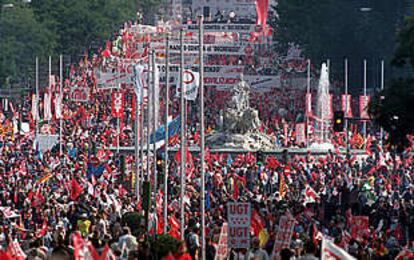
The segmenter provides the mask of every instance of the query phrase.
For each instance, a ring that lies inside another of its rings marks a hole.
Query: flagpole
[[[363,92],[364,96],[364,100],[367,93],[367,62],[365,58],[363,62],[364,70],[364,79],[363,77],[364,83]],[[364,144],[364,148],[366,148],[366,145],[367,129],[366,130],[367,125],[366,120],[364,120],[363,123],[363,128]]]
[[[140,156],[139,149],[139,139],[141,139],[141,136],[139,136],[139,108],[140,110],[139,102],[138,91],[135,91],[135,102],[135,112],[134,110],[135,116],[135,184],[135,191],[137,203],[139,200],[139,183],[140,179],[139,170],[139,154]]]
[[[169,137],[168,139],[169,133],[168,125],[169,105],[169,37],[167,34],[166,39],[166,49],[165,66],[166,70],[165,75],[166,80],[165,82],[166,90],[165,113],[165,142],[164,147],[165,145],[164,166],[164,206],[163,211],[164,227],[163,231],[165,235],[167,232],[168,224],[168,211],[167,213],[168,205],[168,168],[168,145]]]
[[[348,121],[347,112],[349,108],[348,107],[348,67],[348,59],[345,59],[344,64],[344,73],[345,91],[345,98],[346,96],[345,103],[345,125],[346,136],[345,134],[346,142],[346,151],[347,157],[349,154],[349,136],[348,125]]]
[[[201,240],[202,260],[206,260],[205,229],[205,144],[204,105],[204,64],[203,55],[204,37],[203,22],[204,18],[202,14],[199,17],[199,63],[199,68],[200,100],[200,135],[201,138],[200,143],[200,153],[201,157],[200,160],[201,182]]]
[[[156,215],[157,201],[157,193],[158,188],[157,171],[157,161],[156,154],[157,152],[155,135],[157,124],[156,119],[157,121],[156,112],[156,95],[155,97],[156,91],[156,59],[155,50],[152,50],[152,89],[151,87],[152,93],[152,120],[153,128],[152,126],[153,144],[153,167],[154,189],[154,212]],[[154,226],[156,227],[157,218],[153,218],[156,220]],[[154,235],[155,237],[156,233],[156,229],[155,227]]]
[[[39,107],[39,61],[37,56],[36,58],[36,69],[35,67],[36,73],[36,78],[35,82],[36,88],[36,112],[35,119],[34,119],[36,123],[36,138],[37,140],[37,135],[39,131],[39,123],[40,117],[39,112],[40,114]]]
[[[384,89],[384,81],[385,75],[384,60],[382,60],[381,63],[381,85],[380,87],[382,92]],[[383,129],[381,126],[380,131],[380,146],[383,150]],[[383,100],[379,101],[382,102],[382,101]]]
[[[151,100],[150,91],[149,93],[151,86],[151,73],[150,75],[151,70],[151,66],[152,52],[149,52],[148,61],[148,77],[147,81],[148,90],[147,88],[148,94],[147,111],[147,124],[146,128],[147,132],[147,156],[146,161],[147,159],[146,166],[146,180],[150,182],[150,121],[151,123],[150,116],[150,110]]]
[[[181,116],[180,145],[180,205],[180,230],[181,239],[184,240],[184,195],[185,173],[185,164],[186,160],[185,155],[185,118],[184,111],[185,113],[184,90],[183,78],[184,66],[184,57],[183,34],[183,28],[180,31],[180,110]]]
[[[60,111],[60,116],[59,120],[60,128],[60,134],[59,132],[60,139],[59,152],[60,156],[62,156],[63,150],[63,122],[62,117],[63,93],[63,57],[64,56],[60,55],[59,60],[59,77],[60,81],[59,85],[60,85],[59,93],[60,103],[59,101]]]
[[[306,107],[306,147],[309,148],[309,118],[308,107]],[[307,61],[307,97],[310,93],[310,69],[311,65],[310,60],[309,58]],[[312,104],[307,104],[308,106]],[[305,103],[307,103],[306,101]]]
[[[51,113],[51,102],[49,102],[50,99],[51,101],[51,96],[50,96],[52,92],[51,85],[51,70],[52,64],[51,66],[52,60],[51,56],[49,56],[49,68],[48,77],[49,75],[48,81],[49,85],[48,89],[48,107],[49,111],[47,112]],[[50,120],[48,118],[48,125]],[[49,117],[49,114],[48,115]]]

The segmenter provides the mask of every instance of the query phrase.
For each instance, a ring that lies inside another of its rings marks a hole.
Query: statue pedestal
[[[270,137],[265,134],[257,132],[254,132],[242,134],[236,134],[219,132],[215,132],[207,136],[206,139],[207,144],[210,148],[215,149],[223,148],[230,149],[237,149],[251,151],[255,151],[260,150],[267,151],[275,149],[275,145],[271,141]]]

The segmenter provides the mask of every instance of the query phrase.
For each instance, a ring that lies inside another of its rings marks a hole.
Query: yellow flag
[[[262,229],[259,234],[259,245],[262,249],[264,247],[269,239],[269,235],[266,229]]]

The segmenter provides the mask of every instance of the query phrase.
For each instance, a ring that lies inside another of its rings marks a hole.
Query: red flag
[[[112,116],[114,117],[121,118],[123,117],[124,105],[124,94],[121,90],[121,92],[113,92],[112,95]]]
[[[109,58],[111,55],[111,42],[109,41],[106,42],[106,47],[104,51],[101,54],[102,57],[105,58]]]
[[[70,193],[70,199],[75,200],[77,199],[82,192],[83,189],[76,180],[75,178],[72,178],[71,182]]]
[[[46,235],[47,229],[48,228],[46,219],[45,218],[42,224],[41,229],[37,231],[39,232],[36,233],[36,238],[38,238],[42,237]]]
[[[22,260],[26,259],[27,256],[26,255],[22,249],[20,245],[17,241],[14,241],[10,243],[9,244],[6,255],[9,255],[10,257],[10,259],[17,260]]]
[[[180,239],[180,234],[179,230],[180,226],[179,222],[174,215],[172,215],[169,220],[170,228],[170,230],[168,234],[173,237],[177,239]]]
[[[265,31],[266,29],[266,25],[268,13],[269,0],[256,0],[255,2],[256,6],[257,20],[256,24],[262,26],[262,30]]]
[[[266,168],[273,169],[277,169],[279,167],[279,163],[277,159],[275,157],[271,156],[269,156],[268,158],[267,156],[266,163]]]
[[[87,243],[81,236],[78,232],[73,235],[73,245],[74,251],[73,249],[74,259],[76,260],[91,259],[95,260],[99,260],[99,256],[91,243]]]
[[[37,189],[35,195],[34,193],[33,199],[31,203],[32,205],[32,207],[37,207],[43,204],[44,202],[44,198],[40,190],[42,189],[39,189],[41,188]]]
[[[0,250],[0,259],[5,260],[12,260],[12,258],[10,254],[8,254],[10,253],[2,250]]]
[[[261,230],[264,229],[265,225],[265,223],[261,216],[259,215],[255,209],[254,208],[252,213],[251,220],[251,229],[252,229],[255,236],[259,236]]]
[[[191,153],[189,152],[188,147],[187,145],[185,149],[186,167],[186,173],[187,175],[191,174],[194,168],[194,164]],[[174,159],[177,163],[181,162],[181,148],[179,148],[174,157]]]
[[[116,260],[116,258],[112,251],[109,247],[108,244],[106,244],[103,251],[102,252],[101,258],[99,259],[104,260]]]
[[[284,168],[284,174],[285,176],[289,176],[291,172],[291,168],[289,162]]]

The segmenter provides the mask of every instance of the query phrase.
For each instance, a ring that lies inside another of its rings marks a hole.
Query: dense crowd
[[[135,195],[134,157],[130,155],[123,157],[108,148],[117,146],[118,134],[120,146],[133,146],[135,138],[132,106],[133,90],[125,90],[124,116],[117,120],[111,112],[111,91],[96,89],[94,69],[101,60],[96,56],[91,61],[83,60],[79,66],[72,66],[64,83],[62,130],[55,109],[51,119],[42,121],[39,127],[41,133],[62,133],[62,153],[59,143],[43,151],[35,140],[36,122],[31,113],[33,104],[30,96],[22,104],[0,114],[0,239],[0,259],[99,259],[99,254],[104,259],[199,259],[201,254],[200,209],[200,163],[198,154],[188,154],[184,200],[185,210],[185,233],[182,241],[180,231],[180,189],[179,159],[172,153],[168,166],[168,223],[163,222],[164,172],[159,169],[156,181],[160,184],[153,197],[153,206],[146,226],[143,201]],[[355,127],[350,135],[352,148],[361,148],[364,142],[369,144],[363,154],[342,154],[337,148],[344,145],[344,134],[331,134],[336,150],[323,155],[285,153],[281,156],[256,153],[234,154],[206,152],[206,243],[207,259],[214,259],[218,248],[221,228],[227,220],[227,202],[250,202],[252,208],[251,247],[246,249],[230,249],[228,259],[267,259],[275,257],[282,259],[314,259],[321,256],[321,239],[328,239],[358,259],[390,259],[404,255],[408,258],[413,249],[414,231],[414,174],[412,157],[409,150],[399,155],[392,153],[387,146],[370,149],[372,144],[377,145],[374,135],[364,140]],[[304,143],[298,144],[295,139],[295,124],[297,120],[289,107],[291,93],[275,90],[270,93],[252,94],[251,105],[258,109],[263,122],[260,130],[269,134],[279,148],[305,147]],[[219,113],[226,102],[227,94],[212,90],[206,92],[207,114],[206,124],[209,132],[214,131]],[[287,216],[295,221],[290,245],[278,252],[273,250],[281,216]],[[199,144],[197,105],[192,104],[187,111],[187,135],[190,146]],[[73,85],[90,87],[91,91],[88,102],[73,102],[70,98],[70,89]],[[353,219],[368,218],[367,225],[356,230]],[[285,113],[275,109],[273,97],[280,97],[279,104],[285,104]],[[171,115],[178,115],[178,102],[171,102]],[[21,122],[28,120],[30,131],[23,131]],[[57,93],[59,88],[51,86],[51,93]],[[39,112],[43,115],[44,105],[41,101]],[[171,146],[178,146],[178,139],[171,141]],[[169,236],[162,236],[165,225]],[[154,184],[155,177],[150,173],[149,179]],[[160,105],[160,116],[165,112]],[[176,93],[172,88],[170,97]]]

